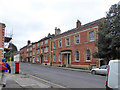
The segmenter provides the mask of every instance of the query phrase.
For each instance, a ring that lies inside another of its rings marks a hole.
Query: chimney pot
[[[78,19],[76,23],[76,28],[77,28],[81,26],[81,23]]]
[[[55,27],[55,35],[57,35],[61,33],[61,32],[60,28]]]
[[[31,42],[29,39],[27,43],[29,45]]]

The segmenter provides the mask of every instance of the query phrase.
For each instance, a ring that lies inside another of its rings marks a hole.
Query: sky
[[[62,33],[68,30],[72,29],[76,27],[76,21],[79,20],[81,21],[82,25],[83,25],[96,20],[102,18],[106,16],[106,13],[113,4],[116,4],[120,1],[118,0],[0,0],[0,22],[5,24],[6,25],[5,36],[9,36],[12,35],[12,39],[11,42],[17,46],[18,50],[24,46],[27,45],[27,41],[29,40],[32,42],[36,42],[48,35],[48,33],[53,34],[55,33],[55,27],[56,27],[60,28]]]

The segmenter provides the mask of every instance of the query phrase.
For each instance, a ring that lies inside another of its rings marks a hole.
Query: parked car
[[[117,90],[120,90],[120,60],[110,60],[108,66],[106,80],[106,89],[109,90],[115,90],[113,89]]]
[[[91,72],[93,74],[99,74],[106,75],[107,73],[107,71],[108,65],[102,65],[101,67],[92,69]]]

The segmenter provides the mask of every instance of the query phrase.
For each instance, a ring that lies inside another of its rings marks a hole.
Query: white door
[[[33,58],[33,63],[35,63],[35,58]]]

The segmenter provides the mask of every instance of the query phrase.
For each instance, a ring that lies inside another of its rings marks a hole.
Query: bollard
[[[19,62],[15,62],[15,74],[19,74]]]

